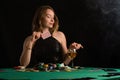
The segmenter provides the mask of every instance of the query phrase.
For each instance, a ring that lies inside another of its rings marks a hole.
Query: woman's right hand
[[[33,32],[32,37],[31,35],[31,40],[33,43],[38,39],[41,37],[41,32]]]
[[[31,49],[32,49],[33,46],[37,39],[38,40],[41,36],[41,32],[33,32],[33,34],[29,37],[29,41],[28,39],[26,43],[26,48]]]

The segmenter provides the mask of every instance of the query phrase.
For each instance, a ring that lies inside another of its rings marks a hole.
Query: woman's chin
[[[53,26],[49,26],[49,28],[53,28]]]

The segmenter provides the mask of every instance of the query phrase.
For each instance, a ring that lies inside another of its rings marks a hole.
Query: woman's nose
[[[51,19],[51,22],[54,23],[54,19]]]

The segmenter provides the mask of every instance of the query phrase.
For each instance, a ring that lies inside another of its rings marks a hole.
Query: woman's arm
[[[33,32],[33,34],[32,35],[27,37],[24,42],[23,46],[23,50],[21,55],[20,58],[20,64],[21,66],[25,66],[25,67],[29,65],[31,57],[32,51],[33,46],[36,41],[36,40],[40,38],[41,32]]]
[[[61,44],[63,52],[64,61],[62,62],[66,65],[68,65],[71,61],[72,60],[68,55],[68,50],[67,45],[66,38],[63,32],[58,31],[57,34],[58,37],[59,35],[59,40]]]
[[[20,64],[21,66],[25,66],[26,67],[30,62],[32,50],[32,45],[33,45],[31,41],[31,36],[30,36],[26,38],[23,45],[23,49],[22,53],[20,57]]]
[[[63,32],[59,32],[61,41],[62,49],[63,47],[64,58],[65,58],[63,62],[65,65],[69,65],[69,64],[71,61],[72,60],[77,56],[75,54],[73,58],[73,56],[71,57],[72,56],[68,53],[72,53],[74,49],[77,50],[81,48],[83,48],[83,46],[81,44],[74,42],[70,44],[69,49],[67,47],[67,43],[66,38]]]

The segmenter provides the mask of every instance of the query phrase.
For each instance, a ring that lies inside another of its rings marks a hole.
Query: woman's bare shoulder
[[[56,36],[63,37],[65,36],[63,32],[61,31],[57,31],[54,33]]]
[[[61,31],[56,31],[53,35],[54,39],[55,37],[61,44],[64,40],[65,41],[66,38],[65,37],[64,33]]]

